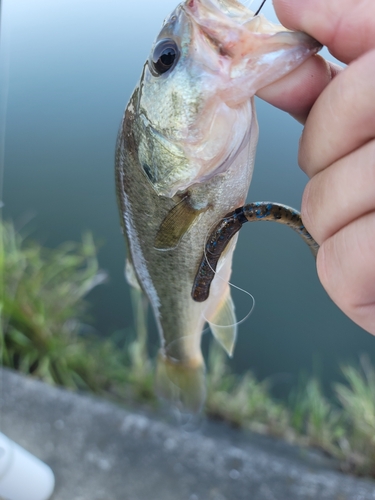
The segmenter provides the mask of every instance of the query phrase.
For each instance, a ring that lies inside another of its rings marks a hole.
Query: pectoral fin
[[[184,235],[190,228],[196,220],[199,215],[203,210],[196,209],[191,206],[188,195],[176,205],[169,212],[161,224],[155,238],[154,248],[161,250],[170,250],[177,247],[180,241]]]
[[[237,336],[237,322],[233,300],[229,291],[222,303],[208,322],[211,330],[215,338],[225,350],[229,356],[232,356]]]

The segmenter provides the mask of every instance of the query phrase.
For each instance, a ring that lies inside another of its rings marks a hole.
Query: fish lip
[[[163,38],[169,38],[173,39],[177,42],[181,42],[181,27],[185,24],[186,20],[184,18],[186,15],[190,21],[194,21],[194,17],[190,11],[186,7],[186,0],[184,2],[179,3],[169,16],[167,16],[164,20],[162,28],[154,42],[153,46],[155,46],[157,42]]]
[[[242,15],[230,15],[231,0],[221,0],[224,4],[227,3],[228,7],[228,12],[224,12],[221,5],[217,5],[216,0],[187,0],[180,6],[199,29],[215,46],[219,47],[223,54],[231,56],[231,52],[224,44],[225,30],[218,30],[221,24],[227,25],[228,30],[238,30],[238,36],[231,38],[231,44],[234,46],[241,41],[243,34],[249,31],[255,35],[263,36],[268,35],[269,37],[293,33],[306,37],[306,44],[313,49],[315,44],[319,49],[323,46],[308,34],[301,32],[292,31],[279,24],[271,23],[262,15],[255,16],[254,12],[249,9],[235,0],[232,0],[241,7]],[[253,23],[250,30],[250,23]]]

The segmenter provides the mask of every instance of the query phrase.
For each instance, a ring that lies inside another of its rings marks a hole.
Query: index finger
[[[375,47],[375,1],[369,0],[273,0],[275,10],[280,22],[289,29],[306,32],[328,48],[332,55],[344,63],[348,63]]]
[[[287,112],[300,122],[304,124],[309,113],[313,105],[323,90],[337,74],[341,71],[340,67],[323,59],[320,55],[315,55],[306,61],[296,69],[282,78],[258,91],[257,96],[282,110]]]

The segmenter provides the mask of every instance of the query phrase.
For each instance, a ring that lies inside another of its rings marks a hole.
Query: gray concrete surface
[[[343,475],[335,469],[335,464],[318,453],[293,447],[277,440],[236,431],[221,424],[205,422],[196,429],[188,431],[165,418],[127,411],[103,400],[55,388],[7,370],[1,370],[1,430],[12,439],[50,465],[56,475],[56,488],[52,500],[305,500],[309,499],[356,500],[375,500],[375,482]]]

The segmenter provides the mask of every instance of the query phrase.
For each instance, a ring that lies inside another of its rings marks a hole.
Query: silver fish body
[[[130,100],[119,132],[116,155],[116,189],[122,224],[128,247],[127,275],[130,282],[141,287],[152,305],[161,338],[161,348],[158,365],[158,384],[161,392],[180,401],[192,410],[199,409],[204,399],[204,364],[200,348],[201,334],[207,320],[215,336],[230,355],[233,351],[236,335],[236,318],[228,284],[235,244],[234,239],[218,265],[208,298],[204,303],[195,302],[190,295],[207,237],[216,223],[229,212],[244,204],[252,176],[258,130],[253,98],[256,91],[292,70],[319,49],[319,44],[305,34],[288,32],[282,27],[276,28],[261,17],[255,19],[251,12],[235,0],[186,0],[167,18],[146,62],[141,79]]]

